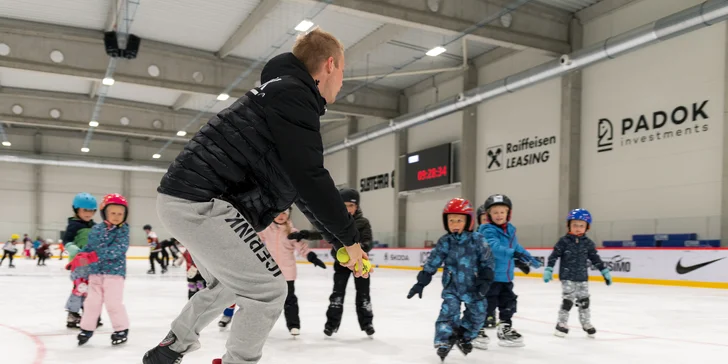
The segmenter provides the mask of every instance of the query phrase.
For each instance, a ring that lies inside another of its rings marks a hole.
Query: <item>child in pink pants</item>
[[[111,336],[112,345],[117,345],[127,341],[129,322],[128,316],[123,301],[123,295],[126,267],[126,253],[129,247],[129,227],[125,222],[127,217],[128,205],[126,199],[117,193],[105,196],[100,206],[100,210],[104,223],[95,225],[90,232],[87,245],[81,252],[95,252],[98,258],[97,262],[90,264],[88,295],[84,304],[84,314],[80,323],[81,331],[77,337],[80,345],[85,344],[93,335],[103,305],[105,305],[111,320],[114,331]]]

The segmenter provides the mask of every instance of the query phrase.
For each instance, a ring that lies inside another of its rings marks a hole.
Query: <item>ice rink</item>
[[[576,311],[572,309],[571,332],[565,340],[552,335],[560,299],[559,282],[544,284],[540,279],[517,278],[516,291],[519,295],[519,306],[514,325],[525,337],[526,347],[507,348],[496,345],[495,331],[490,330],[491,344],[488,351],[476,350],[466,358],[455,348],[447,359],[449,363],[505,363],[514,364],[537,363],[581,364],[626,363],[695,363],[700,361],[723,362],[728,355],[728,291],[723,290],[618,284],[608,287],[601,282],[591,282],[593,324],[598,330],[597,339],[588,339],[580,328]],[[65,328],[64,304],[72,286],[59,260],[50,260],[47,267],[36,267],[34,261],[15,259],[16,269],[7,269],[7,263],[0,267],[0,347],[1,363],[15,364],[98,363],[140,363],[144,352],[158,343],[166,335],[171,321],[186,302],[186,285],[183,268],[172,268],[167,275],[147,275],[148,261],[129,261],[125,299],[131,322],[130,339],[124,346],[112,347],[110,343],[110,321],[104,312],[102,319],[105,324],[85,346],[78,348],[76,338],[77,330]],[[342,328],[330,339],[322,333],[333,271],[299,264],[299,278],[296,282],[302,321],[302,335],[295,340],[289,335],[282,318],[278,321],[267,342],[261,363],[341,363],[346,359],[358,364],[440,363],[432,344],[435,320],[441,304],[439,274],[426,289],[423,299],[406,300],[406,293],[415,281],[416,271],[378,269],[372,279],[372,295],[376,333],[372,340],[358,329],[354,308],[354,286],[350,282]],[[183,363],[210,363],[212,359],[221,356],[229,331],[220,332],[215,322],[202,334],[202,349],[186,356]]]

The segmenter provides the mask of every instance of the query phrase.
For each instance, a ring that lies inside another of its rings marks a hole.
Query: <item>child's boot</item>
[[[82,329],[78,335],[77,334],[78,344],[79,346],[84,345],[92,337],[94,332],[85,330]]]

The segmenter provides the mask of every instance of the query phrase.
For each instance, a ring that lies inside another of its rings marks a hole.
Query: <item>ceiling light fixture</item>
[[[218,95],[217,98],[218,101],[226,101],[230,97],[229,95],[225,93],[222,93]]]
[[[109,77],[105,77],[102,81],[102,84],[107,86],[111,86],[114,85],[115,81],[113,78]]]
[[[427,56],[433,56],[431,57],[437,56],[445,52],[446,50],[444,47],[438,46],[432,49],[427,52],[426,53]]]
[[[314,23],[309,20],[305,20],[304,18],[294,29],[297,31],[301,32],[305,32],[309,30],[314,24]]]

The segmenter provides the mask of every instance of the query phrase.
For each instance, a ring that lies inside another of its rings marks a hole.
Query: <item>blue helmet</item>
[[[91,210],[95,210],[98,208],[97,201],[94,196],[88,193],[83,192],[78,194],[74,197],[73,204],[73,209],[75,210],[81,208]]]
[[[584,221],[589,225],[593,224],[592,223],[592,218],[591,214],[588,210],[578,208],[580,209],[574,209],[570,211],[567,217],[567,223],[571,221],[572,220],[579,220]]]

